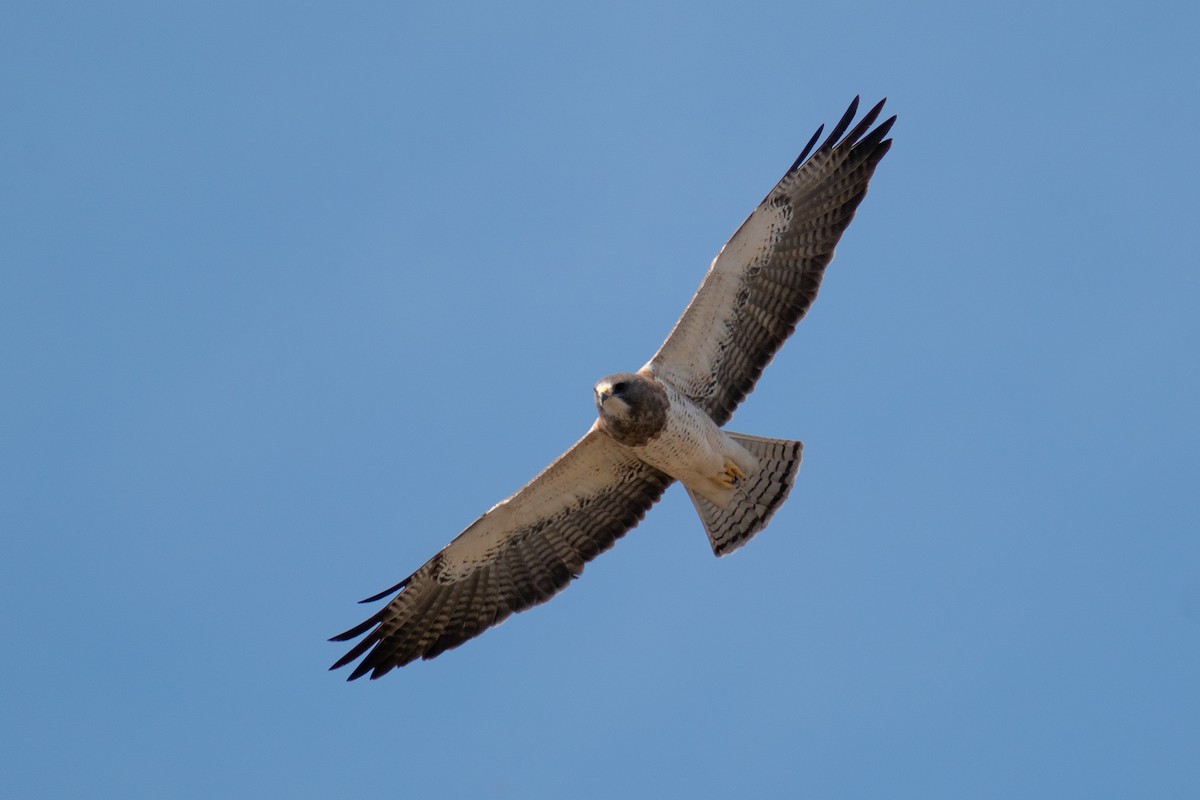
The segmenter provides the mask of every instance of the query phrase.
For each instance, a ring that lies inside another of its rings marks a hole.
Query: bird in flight
[[[694,297],[656,354],[638,371],[605,376],[593,386],[598,418],[580,440],[513,495],[491,508],[410,576],[362,603],[396,595],[369,619],[331,639],[340,642],[362,637],[331,669],[362,659],[348,676],[350,681],[369,674],[372,680],[419,658],[429,659],[463,643],[518,612],[550,599],[583,571],[584,565],[634,527],[674,480],[683,484],[697,510],[716,556],[732,552],[764,528],[790,492],[801,461],[802,442],[735,433],[722,428],[815,299],[826,266],[864,196],[873,173],[893,142],[886,137],[897,117],[893,116],[873,128],[885,102],[881,101],[851,128],[860,103],[857,97],[824,141],[820,127],[791,167],[717,254]]]

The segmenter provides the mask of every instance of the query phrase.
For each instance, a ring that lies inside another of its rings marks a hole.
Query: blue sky
[[[1200,552],[1196,180],[1196,6],[1179,2],[1108,8],[1079,4],[523,4],[32,4],[8,10],[0,34],[0,266],[0,512],[5,701],[0,794],[13,797],[313,797],[379,795],[462,797],[1187,797],[1200,781]],[[793,495],[768,530],[731,558],[714,559],[688,500],[678,488],[564,594],[436,660],[351,686],[325,669],[343,650],[324,639],[363,618],[357,600],[407,575],[485,509],[520,486],[591,424],[593,380],[644,363],[676,319],[718,248],[786,168],[819,123],[833,123],[856,93],[899,114],[892,147],[814,305],[730,427],[806,441],[805,464]]]

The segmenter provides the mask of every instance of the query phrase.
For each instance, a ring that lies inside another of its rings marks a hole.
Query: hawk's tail
[[[715,555],[721,556],[738,548],[763,529],[790,492],[801,463],[803,445],[800,441],[759,437],[727,432],[731,438],[755,456],[760,463],[757,471],[735,483],[733,499],[726,508],[721,508],[689,489],[688,492],[701,518]]]

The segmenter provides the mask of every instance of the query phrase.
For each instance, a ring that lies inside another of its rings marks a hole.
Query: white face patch
[[[613,385],[611,381],[602,380],[595,385],[596,399],[600,402],[604,414],[610,418],[623,419],[629,415],[630,409],[627,403],[613,394]]]
[[[630,408],[625,401],[615,396],[610,396],[602,403],[605,414],[613,418],[623,419],[629,415]]]

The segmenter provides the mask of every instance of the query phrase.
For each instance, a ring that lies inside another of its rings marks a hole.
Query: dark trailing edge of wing
[[[722,352],[722,359],[712,366],[716,381],[709,381],[707,376],[689,375],[697,388],[719,387],[711,393],[693,394],[691,398],[703,406],[718,425],[724,425],[755,385],[762,372],[808,310],[817,295],[825,267],[831,262],[835,247],[867,191],[868,183],[876,166],[891,147],[891,140],[886,138],[897,118],[893,115],[871,130],[879,117],[887,98],[877,103],[851,128],[861,100],[857,96],[823,140],[824,125],[819,128],[767,199],[782,187],[786,193],[789,180],[796,180],[813,162],[837,163],[836,172],[825,174],[804,191],[804,203],[832,203],[812,220],[821,219],[824,251],[806,254],[800,262],[782,250],[775,254],[775,269],[789,272],[790,290],[765,276],[749,284],[734,310],[735,319],[745,327],[738,346]],[[672,342],[670,336],[655,358],[666,357]],[[836,198],[827,194],[831,186],[849,191]],[[811,247],[813,231],[809,229],[805,243]]]
[[[443,574],[443,553],[439,553],[405,580],[367,600],[378,600],[400,591],[388,604],[359,624],[331,638],[337,643],[364,637],[330,667],[333,671],[360,659],[347,680],[368,676],[374,679],[417,659],[430,659],[469,640],[513,614],[549,600],[581,573],[586,563],[609,548],[640,521],[673,479],[642,464],[603,490],[542,519],[513,531],[503,546],[468,573],[448,578]]]

